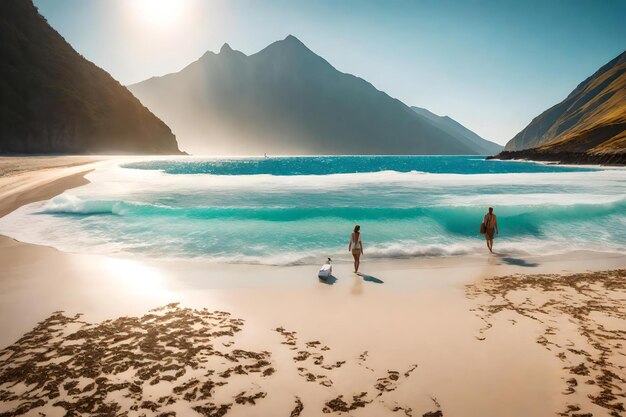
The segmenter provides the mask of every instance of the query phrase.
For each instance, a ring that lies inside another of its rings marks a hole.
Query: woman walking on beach
[[[498,235],[498,227],[497,218],[495,214],[493,214],[493,208],[489,206],[488,213],[484,217],[483,222],[485,226],[485,236],[488,248],[491,253],[493,253],[493,248],[494,232]]]
[[[363,253],[363,246],[360,231],[360,225],[355,225],[353,233],[351,235],[349,246],[349,250],[352,254],[354,258],[354,272],[358,274],[358,270],[360,262],[360,257]]]

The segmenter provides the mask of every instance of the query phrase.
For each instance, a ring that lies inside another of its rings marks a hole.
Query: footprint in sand
[[[490,328],[493,317],[501,311],[516,312],[520,317],[530,319],[542,326],[542,334],[537,338],[536,342],[554,353],[568,374],[587,378],[584,384],[595,387],[593,391],[582,397],[576,397],[579,381],[574,377],[563,376],[566,386],[562,393],[575,398],[576,404],[566,404],[566,409],[557,415],[569,417],[591,415],[592,405],[604,408],[610,416],[625,416],[626,412],[623,399],[626,391],[626,379],[622,365],[624,353],[621,348],[626,338],[626,333],[619,329],[608,329],[596,318],[607,317],[622,322],[626,321],[626,305],[623,301],[623,295],[626,291],[626,270],[619,270],[563,275],[520,275],[490,278],[466,287],[467,298],[478,300],[478,308],[474,309],[476,315],[489,326],[481,330],[481,336]],[[527,297],[520,303],[509,297],[510,292],[519,295],[522,291],[539,292],[547,296],[548,301],[534,301],[534,297]],[[581,338],[575,338],[576,342],[567,337],[567,333],[553,324],[565,321],[577,329]]]

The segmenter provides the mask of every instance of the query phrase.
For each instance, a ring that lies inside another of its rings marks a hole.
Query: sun
[[[181,22],[183,16],[185,11],[185,5],[186,1],[180,0],[132,0],[135,14],[146,24],[159,29],[167,29],[172,27]]]

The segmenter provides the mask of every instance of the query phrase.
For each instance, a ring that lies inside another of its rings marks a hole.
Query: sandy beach
[[[331,415],[372,416],[625,416],[626,388],[626,254],[582,251],[556,256],[512,257],[505,254],[370,261],[364,257],[361,276],[353,274],[349,264],[335,264],[333,278],[324,283],[317,278],[317,265],[281,266],[218,264],[189,260],[150,260],[62,252],[0,236],[0,364],[0,415],[308,416]],[[84,175],[107,159],[60,157],[53,162],[28,158],[29,170],[17,171],[8,164],[24,165],[13,158],[0,160],[0,217],[29,202],[48,199],[67,189],[85,184]]]

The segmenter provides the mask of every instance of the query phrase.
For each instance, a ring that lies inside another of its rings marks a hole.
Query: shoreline
[[[24,205],[39,201],[48,200],[67,190],[85,185],[90,182],[85,179],[85,175],[93,171],[93,169],[89,169],[84,171],[62,177],[51,181],[39,187],[32,189],[27,189],[23,191],[7,193],[3,198],[2,205],[0,205],[0,217],[4,216]]]
[[[113,355],[117,346],[145,342],[126,323],[133,323],[147,333],[157,330],[164,344],[190,339],[195,344],[211,343],[218,355],[204,357],[197,371],[184,366],[179,356],[155,346],[146,356],[157,368],[167,362],[186,372],[176,379],[162,369],[155,372],[164,380],[133,380],[142,386],[140,395],[118,386],[114,399],[126,411],[135,404],[181,415],[195,415],[189,407],[210,407],[184,386],[194,377],[215,382],[209,404],[227,409],[227,416],[274,415],[317,416],[321,414],[367,416],[506,416],[550,415],[577,406],[596,415],[605,415],[607,408],[589,399],[595,388],[576,375],[578,387],[569,382],[578,357],[567,351],[567,366],[538,338],[543,334],[548,342],[563,345],[563,340],[572,340],[576,349],[595,357],[594,347],[581,336],[583,331],[567,324],[572,317],[560,310],[550,311],[553,331],[535,319],[526,317],[524,298],[534,301],[533,314],[546,314],[541,305],[551,299],[554,306],[583,302],[588,295],[570,293],[570,286],[542,289],[525,277],[548,273],[557,278],[573,274],[626,268],[626,255],[584,251],[541,257],[468,256],[428,259],[363,260],[361,275],[352,274],[350,263],[334,264],[332,282],[319,281],[316,265],[278,266],[209,263],[191,260],[153,260],[70,253],[0,237],[0,349],[11,345],[12,353],[45,370],[47,365],[30,356],[28,346],[19,341],[24,335],[64,337],[80,328]],[[1,199],[0,209],[17,208],[21,203],[86,183],[83,177],[93,167],[85,165],[26,175],[15,183],[12,200]],[[204,338],[191,323],[202,323],[206,326],[231,326],[232,334]],[[625,322],[600,316],[592,316],[580,325],[603,323],[606,329],[619,328]],[[589,301],[596,303],[599,295],[610,301],[622,299],[626,292],[619,286],[608,288]],[[53,396],[43,396],[44,404],[30,412],[59,413]],[[140,371],[144,365],[123,354],[118,361]],[[100,369],[99,377],[114,385],[124,379]],[[68,341],[65,352],[73,359],[85,354]],[[17,403],[0,399],[0,412],[11,410]],[[83,379],[93,378],[71,364],[66,366]],[[496,315],[491,297],[508,307]],[[623,365],[615,355],[619,348],[611,348],[610,364]],[[0,350],[0,371],[10,363]],[[109,325],[122,340],[110,339]],[[602,369],[590,370],[593,380]],[[221,355],[230,355],[234,368]],[[197,373],[215,371],[210,378]],[[78,324],[73,314],[83,314]],[[79,389],[73,398],[84,398]],[[51,378],[67,378],[63,373]],[[165,395],[172,399],[158,402]]]
[[[575,152],[545,152],[534,149],[527,149],[518,151],[503,151],[496,155],[487,156],[485,160],[512,160],[534,162],[553,163],[559,165],[591,166],[596,165],[612,167],[622,167],[626,166],[626,154],[591,154]]]
[[[50,199],[66,190],[84,185],[90,182],[83,177],[104,161],[101,157],[95,160],[91,158],[75,161],[73,157],[65,157],[66,163],[61,162],[57,164],[45,164],[38,166],[33,166],[31,170],[22,171],[8,164],[8,168],[1,164],[9,160],[17,165],[26,157],[1,157],[0,162],[0,172],[5,174],[0,176],[0,218],[24,205],[34,202]],[[63,157],[52,158],[56,160]]]

